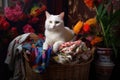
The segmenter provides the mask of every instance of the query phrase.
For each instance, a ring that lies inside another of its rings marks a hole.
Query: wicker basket
[[[43,80],[40,74],[34,72],[31,67],[30,67],[28,62],[25,60],[25,65],[26,75],[25,80]]]
[[[91,59],[85,63],[77,64],[73,65],[67,64],[62,65],[60,64],[49,64],[49,65],[46,70],[46,72],[41,75],[34,72],[33,72],[31,68],[30,68],[28,63],[26,63],[26,77],[27,75],[26,80],[88,80],[89,76],[90,62],[91,64],[92,59]]]

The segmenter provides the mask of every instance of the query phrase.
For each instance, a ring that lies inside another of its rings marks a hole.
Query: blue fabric
[[[46,57],[46,66],[48,66],[50,58],[51,58],[52,48],[51,46],[49,49],[48,47],[48,50],[46,52],[47,56]]]
[[[38,54],[35,61],[37,65],[39,63],[42,57],[42,48],[37,48],[38,52]]]
[[[39,39],[35,44],[33,40],[30,42],[23,44],[23,48],[26,50],[29,50],[30,54],[30,56],[31,56],[29,60],[32,60],[30,61],[29,62],[29,63],[35,72],[40,73],[40,74],[44,72],[49,64],[50,56],[51,56],[52,48],[48,48],[48,50],[44,51],[43,50],[43,46],[44,40],[43,39]],[[32,45],[35,45],[35,47],[32,47]]]

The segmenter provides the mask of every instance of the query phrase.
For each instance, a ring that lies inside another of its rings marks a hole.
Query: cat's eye
[[[49,23],[52,23],[52,21],[49,21]]]
[[[60,21],[55,21],[56,24],[60,23],[58,22]]]

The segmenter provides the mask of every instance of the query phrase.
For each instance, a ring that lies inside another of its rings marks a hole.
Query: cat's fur
[[[44,44],[43,45],[43,49],[46,50],[47,50],[49,46],[53,46],[53,52],[57,52],[58,50],[59,45],[64,42],[72,40],[72,39],[74,35],[73,29],[72,31],[70,28],[64,26],[64,19],[63,21],[64,16],[64,12],[63,12],[58,15],[54,15],[50,14],[46,11],[45,13],[46,13],[45,28],[45,39],[46,37]]]

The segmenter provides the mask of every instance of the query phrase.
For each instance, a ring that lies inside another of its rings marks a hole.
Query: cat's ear
[[[62,20],[64,18],[64,14],[66,13],[62,12],[58,15],[61,17]]]
[[[49,18],[50,16],[50,14],[47,10],[46,12],[45,10],[46,18]]]

